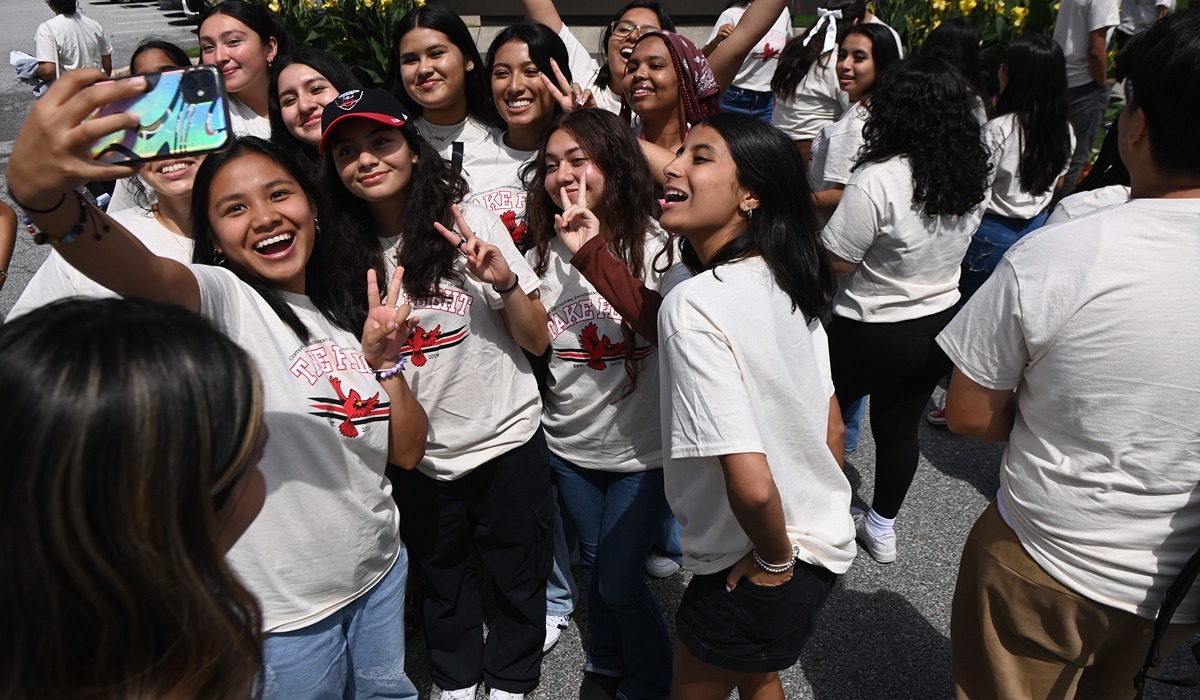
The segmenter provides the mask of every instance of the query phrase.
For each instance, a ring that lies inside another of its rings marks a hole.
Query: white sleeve
[[[740,18],[740,15],[736,16],[734,12],[730,11],[734,8],[729,8],[722,12],[716,21],[705,42],[700,48],[709,43],[715,38],[720,27],[726,24],[731,24],[735,26]]]
[[[1008,260],[1002,260],[995,271],[964,307],[937,337],[937,341],[959,371],[978,384],[992,390],[1013,390],[1019,385],[1024,370],[1030,359],[1022,318],[1019,287],[1014,270]]]
[[[578,40],[564,22],[558,34],[567,48],[569,66],[571,73],[572,80],[585,87],[589,87],[593,84],[600,67],[597,61],[592,57],[590,53]]]
[[[1089,32],[1109,27],[1115,27],[1120,21],[1118,0],[1091,0],[1087,7],[1087,24]]]
[[[479,206],[462,207],[464,215],[476,236],[498,248],[513,272],[518,276],[521,289],[527,294],[531,294],[540,288],[540,280],[523,255],[518,251],[507,229],[498,216]],[[504,302],[501,296],[495,292],[490,284],[482,284],[484,295],[490,308],[497,310],[504,308]]]
[[[863,188],[859,184],[851,183],[846,186],[841,199],[832,216],[822,232],[821,238],[827,249],[842,259],[855,264],[861,263],[867,251],[874,242],[881,228],[882,213],[880,208]]]
[[[38,62],[49,62],[58,65],[58,57],[57,44],[52,30],[48,24],[44,22],[38,27],[35,38],[35,57]]]
[[[764,453],[764,446],[754,418],[753,403],[741,378],[741,372],[731,348],[723,334],[716,330],[682,329],[661,340],[661,351],[666,352],[670,366],[668,393],[662,400],[671,402],[670,417],[670,453],[672,458],[708,457],[749,452]]]
[[[12,320],[58,300],[79,296],[94,296],[99,293],[110,296],[114,294],[93,282],[72,266],[55,251],[52,251],[27,284],[7,316],[8,321]]]
[[[242,318],[247,314],[247,294],[257,294],[226,268],[197,264],[186,266],[195,276],[200,295],[200,314],[212,322],[235,342],[239,341]]]

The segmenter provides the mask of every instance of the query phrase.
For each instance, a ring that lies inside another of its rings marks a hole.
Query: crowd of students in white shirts
[[[256,459],[210,469],[237,474],[232,497],[211,504],[219,546],[202,548],[216,577],[207,592],[243,623],[224,630],[230,647],[255,650],[207,667],[207,696],[416,698],[405,670],[405,615],[418,616],[442,699],[523,697],[537,688],[542,660],[586,594],[590,635],[581,697],[782,698],[779,674],[796,662],[859,544],[880,564],[903,554],[894,526],[919,463],[918,426],[936,386],[954,371],[948,403],[926,417],[1009,445],[1000,495],[971,535],[955,601],[955,673],[960,697],[1004,697],[1024,659],[1036,656],[1043,677],[1057,662],[996,642],[999,613],[980,613],[996,574],[965,571],[981,527],[1015,536],[1056,585],[1153,626],[1156,601],[1125,602],[1170,584],[1145,553],[1114,583],[1102,558],[1116,543],[1045,531],[1065,499],[1045,465],[1099,488],[1079,471],[1100,427],[1038,383],[1039,360],[1112,368],[1101,352],[1051,357],[1073,309],[1068,292],[1099,285],[1088,257],[1054,272],[1033,250],[1046,247],[1069,259],[1091,250],[1119,277],[1122,255],[1103,248],[1128,224],[1089,215],[1106,233],[1091,240],[1086,226],[1036,230],[1126,201],[1156,168],[1183,182],[1195,168],[1157,165],[1165,133],[1158,92],[1137,103],[1148,62],[1196,37],[1196,13],[1180,14],[1129,45],[1126,113],[1082,188],[1061,202],[1072,156],[1089,137],[1071,126],[1068,77],[1085,55],[1043,36],[1022,36],[1007,49],[994,98],[978,70],[978,38],[964,20],[943,23],[914,57],[861,0],[826,0],[813,26],[794,34],[786,0],[731,3],[701,48],[679,34],[658,2],[635,0],[611,18],[596,61],[548,0],[524,0],[527,21],[503,29],[483,54],[460,17],[439,4],[417,8],[397,25],[385,85],[367,86],[330,53],[293,45],[277,18],[261,6],[230,0],[206,11],[199,26],[200,57],[223,73],[237,143],[218,153],[152,162],[137,169],[89,161],[84,149],[100,132],[129,126],[127,115],[84,121],[93,108],[146,89],[138,79],[96,86],[99,71],[66,72],[34,109],[12,151],[9,192],[38,238],[56,245],[9,315],[8,336],[72,309],[62,298],[119,296],[171,303],[198,313],[249,357],[261,380]],[[47,662],[28,651],[6,688],[30,697],[106,687],[118,694],[202,685],[149,645],[139,680]],[[1187,468],[1170,478],[1128,454],[1140,471],[1113,505],[1132,515],[1145,480],[1175,506],[1132,528],[1151,551],[1195,485],[1194,424],[1156,448]],[[654,553],[678,556],[691,576],[670,631],[644,577]],[[841,467],[868,410],[876,448],[874,492],[860,511]],[[134,75],[191,64],[178,46],[149,40],[130,59]],[[1055,409],[1084,421],[1064,447],[1033,428]],[[122,178],[105,213],[74,193],[85,181]],[[1079,689],[1110,686],[1112,658],[1100,654],[1082,666]],[[55,587],[20,586],[4,602],[29,609],[54,604]],[[1151,293],[1146,302],[1171,308],[1186,340],[1200,333],[1195,311]],[[56,530],[55,515],[27,512],[5,527]],[[473,554],[488,574],[494,607],[488,630]],[[1120,423],[1109,398],[1085,397],[1109,427]],[[1172,398],[1195,405],[1194,363]],[[1063,528],[1077,534],[1092,512],[1066,509]],[[1129,206],[1128,221],[1154,231],[1154,215]],[[1184,198],[1163,215],[1183,220],[1195,200]],[[1053,277],[1052,291],[1034,299],[1024,290]],[[154,316],[153,305],[130,305],[127,313]],[[1136,255],[1172,255],[1163,242]],[[1171,64],[1186,85],[1200,77]],[[1193,605],[1175,619],[1198,621]]]

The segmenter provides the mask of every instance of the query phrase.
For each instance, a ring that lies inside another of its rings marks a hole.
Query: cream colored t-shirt
[[[863,128],[868,117],[868,112],[864,101],[855,102],[836,122],[828,124],[822,128],[812,144],[809,168],[809,180],[813,193],[831,189],[836,185],[844,185],[849,182],[854,164],[860,149],[864,143]]]
[[[1009,113],[988,121],[983,128],[983,135],[992,155],[994,177],[987,212],[991,214],[1019,219],[1030,219],[1036,216],[1049,205],[1054,193],[1054,184],[1044,192],[1029,193],[1022,190],[1019,176],[1020,160],[1022,149],[1022,135],[1016,114]],[[1069,147],[1065,153],[1068,157],[1057,177],[1064,176],[1069,165],[1069,155],[1074,151],[1075,139],[1073,131],[1068,124]]]
[[[1062,0],[1057,15],[1053,36],[1062,49],[1066,60],[1068,87],[1078,87],[1094,82],[1088,67],[1087,52],[1089,34],[1093,31],[1107,28],[1106,43],[1110,39],[1113,30],[1119,22],[1119,0]]]
[[[35,56],[38,62],[47,62],[56,64],[56,77],[67,71],[82,68],[102,69],[102,58],[113,54],[113,48],[100,24],[80,12],[70,15],[58,15],[40,24],[35,37]]]
[[[850,106],[847,94],[840,88],[836,74],[837,48],[819,57],[811,66],[793,95],[788,99],[776,99],[775,108],[772,114],[772,124],[782,130],[793,140],[810,140],[816,138],[821,129],[839,119]]]

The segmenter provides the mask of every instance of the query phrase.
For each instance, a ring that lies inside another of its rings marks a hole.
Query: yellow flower
[[[325,0],[323,7],[325,10],[329,10],[335,8],[337,4],[336,0]]]
[[[272,12],[279,13],[281,9],[278,0],[272,0],[268,6],[268,7]]]
[[[1003,13],[1006,8],[1004,0],[997,0],[994,6],[997,13]]]
[[[976,0],[960,0],[958,6],[961,13],[965,16],[970,14],[973,9],[977,6]]]
[[[416,3],[416,7],[424,7],[426,4],[426,0],[416,0],[415,5]]]
[[[360,0],[361,6],[369,9],[374,7],[374,0]]]
[[[1027,16],[1029,12],[1028,8],[1020,6],[1014,6],[1011,12],[1014,27],[1019,27]]]
[[[391,5],[393,0],[380,0],[380,6],[383,10],[387,8]]]
[[[948,8],[948,4],[946,0],[932,0],[930,7],[937,12],[945,12]]]

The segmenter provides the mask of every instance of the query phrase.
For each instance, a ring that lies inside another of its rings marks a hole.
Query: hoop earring
[[[227,257],[220,251],[214,250],[213,264],[217,266],[223,266],[227,260]]]
[[[315,236],[316,235],[320,235],[321,231],[318,218],[314,217]]]
[[[750,208],[752,209],[745,210],[745,214],[748,220],[752,220],[755,210],[755,208]]]

